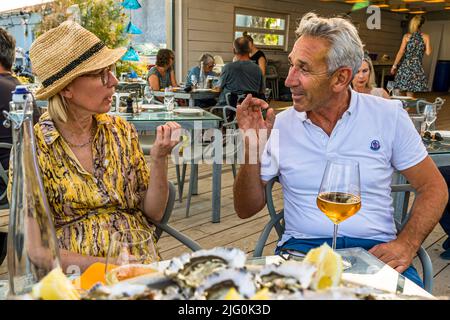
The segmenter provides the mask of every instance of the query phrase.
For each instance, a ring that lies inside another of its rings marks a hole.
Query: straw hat
[[[114,63],[124,55],[126,48],[109,49],[98,37],[78,24],[72,21],[65,21],[57,27],[48,31],[36,39],[33,43],[30,49],[30,58],[34,72],[43,86],[36,93],[36,99],[43,100],[50,98],[62,90],[76,78],[83,74],[106,67]]]

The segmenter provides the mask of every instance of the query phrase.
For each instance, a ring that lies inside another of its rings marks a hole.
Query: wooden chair
[[[264,228],[256,244],[253,256],[256,257],[261,257],[264,248],[272,228],[275,228],[279,239],[281,239],[285,228],[284,221],[284,209],[277,211],[275,208],[272,194],[272,190],[275,183],[279,183],[279,178],[274,176],[267,184],[265,188],[265,193],[270,219]],[[400,210],[400,221],[396,221],[397,230],[401,230],[401,229],[407,221],[409,215],[408,206],[410,194],[415,191],[410,184],[404,184],[400,185],[391,185],[392,193],[400,192],[405,193],[406,196],[403,202],[403,206],[398,206],[394,209]],[[426,292],[432,293],[433,281],[433,268],[431,260],[425,249],[421,246],[417,254],[422,265],[423,273],[423,281]]]

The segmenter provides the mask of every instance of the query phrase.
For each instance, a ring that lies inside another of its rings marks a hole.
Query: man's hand
[[[416,254],[416,250],[406,243],[402,242],[398,239],[390,242],[377,245],[372,248],[369,252],[388,265],[400,273],[403,273],[411,264]]]
[[[178,123],[174,122],[167,122],[166,124],[161,126],[157,127],[156,138],[154,143],[151,149],[150,156],[155,160],[164,159],[170,154],[172,150],[180,141],[181,127]]]
[[[254,98],[249,93],[246,97],[241,104],[237,106],[237,112],[236,117],[239,129],[245,131],[250,129],[254,129],[258,135],[260,129],[267,129],[268,131],[267,138],[270,134],[270,132],[273,127],[275,120],[275,113],[273,109],[269,108],[269,105],[264,101],[260,99]],[[262,109],[267,109],[266,119],[265,121],[262,115]]]

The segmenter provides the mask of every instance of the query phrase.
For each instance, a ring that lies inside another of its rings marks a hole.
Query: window
[[[234,32],[235,38],[242,36],[245,30],[253,39],[256,45],[261,48],[287,50],[287,43],[289,19],[289,15],[265,11],[253,10],[241,8],[235,8],[235,25]]]

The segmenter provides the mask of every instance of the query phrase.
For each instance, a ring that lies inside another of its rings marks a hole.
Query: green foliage
[[[81,13],[81,25],[98,36],[108,47],[114,48],[124,46],[128,43],[128,37],[124,32],[127,17],[119,1],[115,0],[56,0],[52,6],[52,13],[43,17],[42,21],[35,30],[37,36],[57,26],[68,18],[67,8],[73,5],[78,5]]]
[[[370,5],[370,1],[368,0],[360,2],[354,4],[352,8],[352,11],[355,11],[366,8],[367,7]]]
[[[118,61],[116,65],[116,76],[120,76],[121,73],[125,72],[127,73],[133,70],[138,74],[138,76],[145,79],[148,73],[147,66],[145,63],[140,62],[122,61]]]

